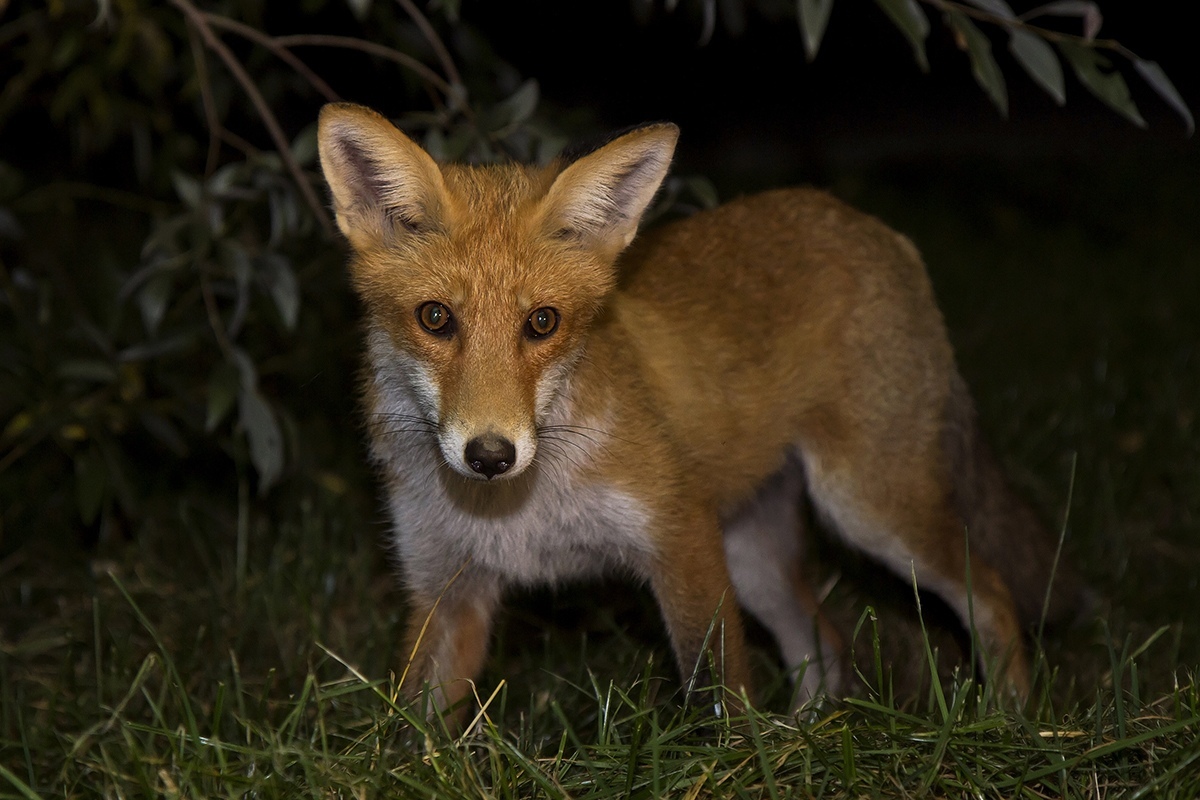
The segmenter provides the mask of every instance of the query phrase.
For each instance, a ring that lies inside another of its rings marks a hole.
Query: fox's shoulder
[[[786,242],[798,247],[807,242],[835,242],[846,244],[857,241],[876,241],[889,245],[906,239],[877,218],[850,205],[825,190],[805,186],[775,189],[736,197],[716,207],[646,231],[643,240],[643,247],[656,248],[678,247],[693,239],[718,246],[744,247],[745,243]]]
[[[719,289],[724,302],[736,295],[761,296],[772,304],[809,293],[813,281],[840,283],[844,292],[851,286],[869,285],[882,290],[897,283],[915,288],[923,287],[926,281],[924,266],[913,243],[871,215],[856,209],[831,194],[815,188],[801,187],[772,190],[735,198],[718,207],[646,230],[622,259],[622,289],[639,294],[660,293],[673,286],[703,307],[702,295]]]

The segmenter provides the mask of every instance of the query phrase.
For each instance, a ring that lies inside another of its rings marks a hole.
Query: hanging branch
[[[447,78],[452,86],[462,87],[463,83],[460,75],[447,49],[429,21],[411,0],[396,0],[399,4],[413,20],[420,30],[440,61]]]
[[[273,41],[278,45],[285,48],[300,46],[323,46],[357,50],[378,57],[392,61],[414,72],[424,81],[431,84],[448,97],[453,93],[452,86],[446,80],[417,59],[395,49],[369,41],[346,36],[319,34],[296,34],[273,37]]]
[[[209,12],[202,12],[203,16],[211,25],[228,30],[261,45],[290,66],[313,86],[329,102],[337,102],[342,99],[321,77],[314,72],[288,49],[279,43],[279,39],[265,34],[253,27],[229,18]]]
[[[210,175],[216,167],[223,129],[216,110],[208,75],[207,60],[202,46],[194,27],[188,25],[188,37],[194,60],[206,122],[209,132],[209,142],[205,166],[205,174]]]
[[[1052,1],[1018,15],[1005,0],[874,0],[911,44],[914,56],[922,71],[930,69],[924,48],[931,26],[922,5],[938,10],[954,34],[957,45],[969,55],[974,76],[1003,115],[1007,115],[1007,89],[1002,71],[992,51],[994,41],[971,20],[996,26],[1008,35],[1008,48],[1020,67],[1061,106],[1066,101],[1061,58],[1072,69],[1082,85],[1099,100],[1140,127],[1147,125],[1134,102],[1124,78],[1103,54],[1110,53],[1126,60],[1145,83],[1183,119],[1189,137],[1195,131],[1194,119],[1190,108],[1158,63],[1143,59],[1115,40],[1095,38],[1103,21],[1099,8],[1093,0]],[[797,0],[799,21],[809,61],[816,56],[827,25],[834,0]],[[1078,18],[1082,24],[1082,35],[1062,33],[1031,23],[1032,19],[1046,15]]]
[[[286,138],[275,116],[260,91],[243,66],[213,30],[205,16],[188,0],[170,0],[171,4],[181,11],[209,48],[219,56],[251,101],[268,131],[286,167],[321,227],[328,234],[333,234],[333,226],[327,211],[296,161]]]

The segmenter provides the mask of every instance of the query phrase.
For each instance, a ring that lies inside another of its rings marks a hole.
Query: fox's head
[[[440,449],[448,465],[464,477],[482,479],[516,476],[529,466],[537,450],[538,430],[574,363],[589,327],[616,286],[616,258],[635,236],[639,221],[667,172],[679,131],[674,125],[660,124],[634,129],[575,161],[546,167],[440,165],[383,117],[357,104],[329,104],[321,111],[319,129],[320,162],[332,193],[337,224],[352,246],[351,278],[367,309],[372,336],[385,337],[394,363],[373,367],[403,370],[425,424],[435,426]]]

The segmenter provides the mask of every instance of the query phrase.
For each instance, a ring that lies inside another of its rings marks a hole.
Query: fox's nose
[[[504,437],[492,433],[488,433],[471,439],[464,447],[464,458],[471,469],[489,479],[508,470],[516,459],[516,452],[514,444]]]

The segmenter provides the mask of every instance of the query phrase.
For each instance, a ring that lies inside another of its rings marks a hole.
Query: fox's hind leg
[[[882,562],[907,581],[914,572],[918,585],[935,593],[948,603],[966,628],[978,637],[981,664],[990,681],[1023,702],[1029,691],[1029,669],[1013,597],[1001,575],[973,551],[967,556],[964,522],[951,503],[950,474],[933,435],[926,440],[906,441],[891,449],[877,446],[885,438],[873,437],[860,448],[844,440],[829,448],[810,447],[802,451],[809,492],[819,511],[832,522],[847,541]]]
[[[843,644],[835,629],[820,612],[816,596],[802,575],[801,566],[803,525],[800,512],[804,485],[800,464],[790,461],[783,470],[769,479],[752,499],[726,518],[724,525],[724,546],[728,569],[741,605],[770,631],[779,646],[783,661],[796,685],[795,707],[825,692],[836,695],[842,688],[841,659]]]

